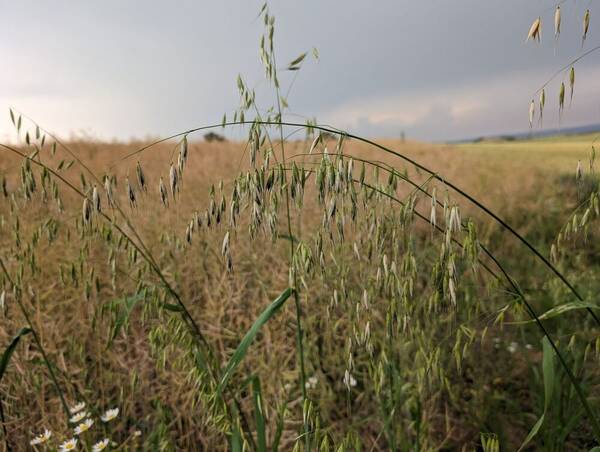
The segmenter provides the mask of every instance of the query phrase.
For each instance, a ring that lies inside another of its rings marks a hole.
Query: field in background
[[[138,306],[128,326],[115,339],[114,347],[107,349],[112,326],[103,305],[136,289],[136,272],[124,267],[111,276],[107,251],[86,238],[89,255],[81,261],[79,245],[60,237],[61,246],[41,241],[36,254],[37,276],[28,282],[27,304],[35,311],[34,323],[62,375],[71,402],[84,397],[96,406],[120,405],[119,435],[124,438],[134,430],[142,431],[140,441],[178,450],[202,443],[209,450],[221,438],[216,431],[203,427],[203,409],[196,406],[195,391],[184,368],[179,368],[180,350],[156,351],[147,337],[153,332],[153,321],[145,319],[144,308]],[[220,252],[225,226],[195,238],[190,249],[185,246],[185,228],[196,211],[203,212],[210,202],[209,189],[247,166],[246,148],[241,143],[191,143],[181,198],[167,210],[160,206],[157,181],[160,174],[166,179],[175,143],[167,143],[154,147],[140,158],[149,183],[148,194],[139,193],[137,209],[126,209],[136,227],[187,301],[223,360],[227,357],[264,307],[288,281],[285,252],[235,239],[234,272],[228,276]],[[579,159],[586,169],[593,136],[544,138],[540,140],[449,145],[435,145],[388,140],[381,142],[430,167],[495,210],[548,255],[550,244],[580,197],[574,174]],[[434,394],[423,416],[428,420],[428,443],[449,449],[475,447],[483,430],[498,434],[506,450],[516,449],[539,415],[540,376],[537,368],[541,360],[538,331],[490,325],[488,338],[453,378],[455,398]],[[367,399],[358,398],[350,408],[342,385],[345,336],[351,333],[341,318],[326,332],[324,299],[305,305],[309,374],[319,379],[313,394],[329,427],[333,433],[353,427],[373,449],[380,449],[381,424],[370,419],[377,412]],[[60,424],[60,408],[49,380],[42,378],[39,351],[30,343],[23,344],[2,383],[2,392],[12,398],[5,408],[9,430],[25,443],[40,428]],[[292,304],[266,325],[244,366],[260,376],[265,401],[290,398],[289,410],[300,410],[300,394],[284,395],[284,387],[296,379]],[[98,175],[109,171],[121,179],[117,189],[125,205],[123,178],[135,179],[135,159],[123,163],[119,159],[141,145],[76,142],[68,145]],[[543,272],[518,244],[474,209],[465,206],[464,212],[477,217],[481,234],[523,279],[526,287],[535,287]],[[18,230],[24,244],[48,215],[62,219],[61,234],[79,234],[70,218],[62,218],[51,208],[38,204],[36,208],[22,208]],[[11,270],[18,264],[11,257],[16,229],[9,215],[10,202],[0,201],[0,246]],[[0,343],[7,343],[24,321],[8,301],[0,327]],[[0,172],[7,175],[9,192],[16,191],[20,161],[3,152],[0,156]],[[344,152],[360,157],[391,162],[360,143],[349,140]],[[282,438],[283,450],[292,445],[302,420],[287,421]],[[578,450],[590,432],[576,430],[569,438],[567,450]],[[87,278],[92,267],[102,282],[87,293]],[[306,143],[289,143],[288,155],[306,152]],[[301,221],[308,230],[321,218],[307,215]],[[266,417],[277,418],[276,403],[265,406]],[[68,178],[78,185],[80,169],[75,165]],[[65,194],[65,205],[78,204],[76,199]],[[55,166],[62,156],[52,158],[41,156]],[[422,212],[428,217],[428,205],[421,201]]]

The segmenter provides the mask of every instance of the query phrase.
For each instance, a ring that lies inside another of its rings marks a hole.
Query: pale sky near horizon
[[[276,43],[280,66],[315,46],[320,52],[319,62],[308,58],[293,87],[289,100],[293,119],[306,116],[356,133],[377,137],[397,136],[404,130],[408,137],[427,140],[446,140],[528,130],[528,105],[534,92],[557,70],[582,53],[600,44],[596,18],[592,9],[590,32],[582,51],[581,44],[582,17],[592,0],[568,0],[561,2],[563,14],[562,35],[556,46],[553,29],[554,3],[542,0],[412,0],[345,1],[321,0],[275,0],[268,4],[276,19]],[[239,103],[235,80],[240,72],[259,92],[266,89],[258,56],[258,43],[263,24],[256,17],[263,0],[200,1],[106,0],[101,2],[60,0],[48,1],[0,2],[0,49],[3,65],[0,75],[0,140],[10,139],[12,127],[8,114],[9,105],[20,110],[61,136],[86,135],[103,139],[169,135],[198,125],[219,122],[224,112],[232,112]],[[575,66],[577,77],[573,104],[565,108],[561,127],[600,123],[600,51],[591,54]],[[558,84],[568,76],[560,74],[548,88],[544,128],[558,128]],[[524,41],[533,19],[542,16],[542,44]],[[292,77],[281,77],[285,89]]]

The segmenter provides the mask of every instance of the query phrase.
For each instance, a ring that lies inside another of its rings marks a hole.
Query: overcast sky
[[[273,0],[269,7],[275,16],[278,63],[289,62],[304,50],[319,49],[320,61],[306,60],[289,96],[290,112],[368,136],[398,136],[403,129],[409,137],[431,140],[453,139],[528,129],[528,106],[533,94],[554,72],[581,53],[582,16],[592,0],[567,0],[562,3],[564,29],[557,47],[553,35],[554,3],[542,0],[294,0]],[[239,72],[260,92],[266,89],[258,56],[258,43],[263,23],[255,19],[263,0],[197,1],[122,0],[47,0],[0,1],[0,139],[10,137],[9,105],[36,119],[45,127],[61,135],[85,134],[104,139],[165,135],[208,123],[219,122],[224,112],[232,112],[238,104],[236,78]],[[578,63],[573,106],[565,108],[562,127],[600,122],[600,50]],[[544,128],[558,128],[558,85],[566,76],[560,75],[548,88]],[[532,21],[540,15],[543,21],[541,45],[524,41]],[[596,17],[592,8],[591,28],[583,52],[600,43]],[[282,76],[284,87],[293,79]]]

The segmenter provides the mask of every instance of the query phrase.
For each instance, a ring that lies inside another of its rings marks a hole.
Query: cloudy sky
[[[557,46],[553,34],[554,3],[542,0],[337,0],[273,0],[269,6],[277,21],[276,42],[279,63],[290,61],[303,51],[318,48],[320,61],[307,60],[293,85],[289,98],[291,119],[316,116],[318,121],[374,137],[398,136],[403,129],[410,138],[442,140],[528,130],[528,107],[533,94],[554,72],[585,51],[600,43],[600,19],[592,8],[591,30],[582,51],[581,44],[582,17],[591,0],[562,0],[563,32]],[[9,105],[23,112],[61,136],[88,135],[104,139],[165,135],[208,123],[219,122],[224,112],[232,112],[238,104],[236,78],[239,72],[263,96],[267,91],[258,57],[258,42],[263,24],[255,18],[263,1],[246,0],[196,1],[136,0],[60,0],[46,1],[22,0],[0,3],[0,52],[3,64],[0,74],[0,139],[10,139]],[[565,109],[561,127],[600,122],[600,50],[578,63],[574,103]],[[567,76],[559,75],[548,88],[544,128],[558,128],[558,84]],[[533,19],[542,16],[542,44],[524,42]],[[285,88],[294,78],[281,77]]]

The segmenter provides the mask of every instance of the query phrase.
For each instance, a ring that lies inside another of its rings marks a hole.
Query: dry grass
[[[2,221],[2,258],[14,276],[23,268],[24,303],[33,315],[33,325],[61,375],[59,380],[70,402],[84,398],[99,409],[119,405],[121,413],[113,439],[123,441],[139,429],[147,447],[194,450],[227,449],[226,439],[211,422],[211,413],[198,397],[198,386],[192,381],[185,351],[167,337],[181,327],[169,312],[137,305],[128,328],[120,332],[112,347],[106,348],[115,318],[102,306],[156,283],[139,257],[134,263],[125,248],[101,242],[99,235],[82,234],[78,221],[80,199],[64,191],[65,213],[59,214],[54,206],[40,202],[37,197],[28,203],[3,201],[0,213]],[[287,286],[286,246],[270,245],[263,235],[251,239],[241,226],[232,238],[234,273],[228,273],[219,249],[227,226],[221,225],[194,236],[191,248],[185,244],[185,229],[195,211],[203,212],[209,204],[209,188],[248,167],[242,143],[191,144],[180,198],[168,210],[159,205],[158,176],[166,177],[174,143],[152,147],[140,160],[149,183],[148,194],[138,193],[138,208],[123,208],[170,282],[175,286],[223,364],[265,305]],[[449,391],[430,388],[424,391],[419,418],[427,430],[419,438],[425,448],[469,448],[478,441],[479,432],[493,429],[491,419],[502,419],[502,438],[509,447],[519,444],[529,428],[530,418],[511,415],[534,410],[535,402],[525,388],[514,389],[512,381],[529,373],[528,362],[540,362],[539,352],[522,349],[518,359],[486,342],[467,355],[462,369],[449,371]],[[559,142],[511,143],[452,146],[391,142],[384,143],[438,171],[489,205],[513,218],[523,211],[544,215],[543,203],[565,193],[563,188],[547,181],[574,169],[573,161],[584,156],[584,149],[571,151],[574,141]],[[356,432],[366,448],[384,449],[383,427],[369,378],[369,358],[356,351],[358,388],[349,399],[342,382],[346,359],[346,342],[356,325],[340,309],[331,311],[330,296],[338,282],[328,276],[310,284],[303,294],[308,376],[318,376],[319,384],[308,392],[330,437],[339,440],[348,432]],[[294,313],[291,303],[264,328],[245,361],[243,374],[260,376],[269,439],[273,437],[277,412],[286,399],[288,411],[281,446],[284,451],[292,447],[301,425],[302,400],[298,391],[287,389],[286,384],[297,385]],[[12,446],[26,444],[33,433],[50,426],[59,436],[64,424],[57,395],[43,368],[39,351],[30,340],[22,342],[1,385]],[[98,176],[109,172],[118,176],[121,202],[125,207],[123,177],[135,180],[135,162],[119,160],[141,144],[114,144],[80,142],[68,145]],[[293,220],[307,241],[320,224],[320,209],[314,201],[306,201],[305,213]],[[0,336],[4,344],[25,322],[8,296]],[[8,192],[16,193],[19,162],[4,152],[0,161],[0,173],[8,175]],[[44,238],[31,247],[33,232],[51,217],[59,224],[57,239],[51,242]],[[353,140],[343,149],[347,155],[396,163]],[[385,326],[385,298],[373,305],[372,324]],[[399,347],[409,353],[399,364],[419,361],[419,352],[408,343]],[[511,366],[477,362],[479,354],[510,360]],[[306,142],[287,143],[287,156],[306,152]],[[252,411],[251,396],[242,385],[238,394],[247,413]],[[361,289],[360,272],[347,274],[349,290]],[[73,183],[80,186],[78,164],[65,172]],[[60,149],[55,157],[41,156],[53,168],[65,155]],[[493,238],[496,226],[482,218],[481,227]],[[429,227],[421,224],[416,240],[427,241]],[[503,341],[515,334],[493,329],[491,335]],[[504,297],[489,293],[488,302],[497,307]],[[495,247],[505,257],[518,245]],[[114,276],[108,264],[111,252],[117,253]],[[478,320],[470,325],[476,332],[487,324]],[[414,282],[418,290],[425,290],[427,274],[424,282]],[[490,399],[491,389],[506,405]],[[400,187],[397,192],[400,198],[410,191]],[[18,240],[14,221],[19,216]]]

